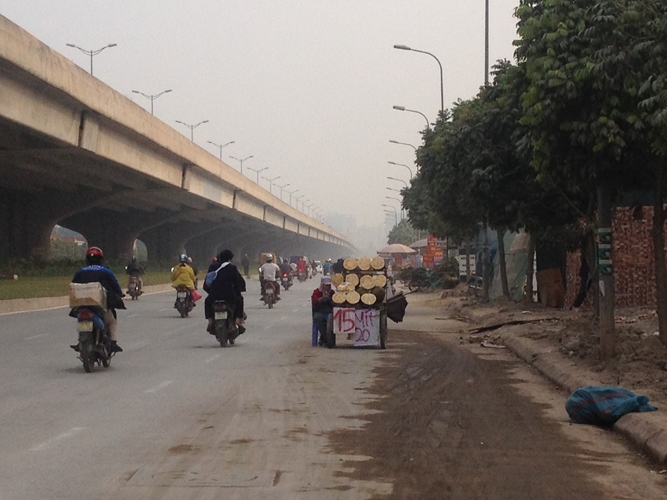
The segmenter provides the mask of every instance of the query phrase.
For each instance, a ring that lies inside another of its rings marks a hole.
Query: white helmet
[[[267,254],[266,257],[266,262],[272,262],[273,258],[274,257],[270,254]]]

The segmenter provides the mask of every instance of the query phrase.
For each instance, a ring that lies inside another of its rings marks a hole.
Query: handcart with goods
[[[337,335],[345,335],[346,340],[351,340],[354,346],[378,346],[382,349],[386,349],[387,341],[387,318],[398,322],[402,320],[407,302],[402,294],[394,295],[391,285],[387,278],[385,262],[382,257],[377,256],[373,258],[363,257],[359,259],[349,258],[344,260],[342,273],[335,273],[332,277],[332,285],[337,288],[331,300],[334,304],[333,313],[329,315],[327,326],[327,339],[328,347],[335,347]]]

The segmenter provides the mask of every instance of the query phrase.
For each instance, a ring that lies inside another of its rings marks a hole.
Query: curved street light
[[[397,182],[402,182],[405,186],[406,190],[409,187],[407,183],[404,180],[388,176],[386,178],[390,180],[399,181]]]
[[[74,44],[66,43],[67,46],[78,49],[85,54],[90,56],[90,74],[93,75],[93,57],[101,52],[107,48],[115,47],[118,44],[112,43],[107,45],[99,49],[94,50],[90,50],[84,49]]]
[[[410,173],[410,177],[412,180],[413,174],[411,168],[407,165],[394,162],[390,161],[388,161],[389,164],[406,167]]]
[[[223,145],[218,144],[212,141],[207,141],[208,143],[213,145],[219,148],[219,158],[221,162],[222,160],[222,149],[227,146],[235,143],[235,141],[231,141],[226,143]]]
[[[391,208],[393,211],[395,222],[396,226],[398,223],[398,218],[396,209],[394,206],[386,204],[382,204],[382,206]]]
[[[251,170],[255,172],[257,176],[256,182],[259,186],[260,185],[259,176],[260,173],[268,169],[270,167],[266,167],[259,169],[255,169],[251,167],[246,167],[250,170]]]
[[[153,101],[162,95],[166,93],[170,93],[173,90],[169,89],[161,92],[157,94],[153,95],[146,94],[137,90],[132,90],[133,93],[136,93],[141,95],[150,100],[151,104],[151,113],[153,116]]]
[[[429,55],[434,58],[437,62],[439,66],[440,70],[440,76],[441,98],[441,114],[444,118],[444,92],[443,75],[443,71],[442,64],[436,56],[431,53],[424,51],[411,48],[405,45],[394,45],[395,50],[396,49],[410,51],[421,53]]]
[[[229,158],[237,160],[240,164],[240,173],[243,174],[243,162],[254,157],[252,155],[245,158],[241,159],[238,158],[233,156],[229,156]]]
[[[406,111],[419,114],[423,116],[426,121],[427,127],[427,129],[430,129],[430,124],[428,119],[425,114],[419,111],[406,108],[405,106],[401,106],[395,105],[394,104],[393,109],[401,111]]]
[[[395,140],[389,140],[390,143],[398,144],[400,145],[404,145],[412,147],[415,151],[415,152],[417,151],[417,147],[411,144],[397,141]]]
[[[205,120],[193,125],[188,124],[179,120],[174,120],[178,123],[190,128],[191,134],[191,141],[195,142],[194,141],[193,136],[193,132],[195,128],[196,128],[202,124],[208,123],[208,120]]]

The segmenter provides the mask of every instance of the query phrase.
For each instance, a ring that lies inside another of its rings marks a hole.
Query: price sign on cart
[[[359,309],[355,311],[355,331],[352,337],[355,346],[374,346],[379,344],[379,333],[380,315],[378,310],[372,309]]]
[[[333,330],[335,334],[346,334],[348,339],[353,340],[355,346],[374,346],[379,344],[379,333],[380,315],[379,311],[372,309],[334,308],[333,325]]]

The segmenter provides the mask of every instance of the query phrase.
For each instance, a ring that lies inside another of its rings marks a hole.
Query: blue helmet
[[[188,257],[187,254],[181,254],[179,258],[179,262],[186,262],[188,261]]]

